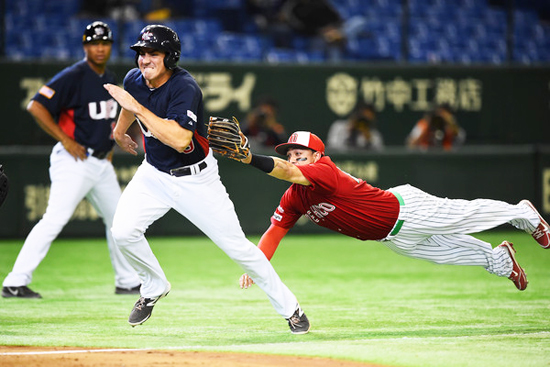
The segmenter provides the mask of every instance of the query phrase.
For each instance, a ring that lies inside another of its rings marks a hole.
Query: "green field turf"
[[[287,236],[273,259],[273,264],[285,282],[298,297],[312,324],[312,331],[306,335],[291,335],[284,319],[275,313],[264,293],[256,286],[245,291],[237,287],[241,270],[205,237],[173,238],[150,238],[151,245],[172,285],[172,293],[157,304],[150,320],[134,329],[127,324],[127,317],[138,296],[118,296],[114,294],[113,274],[104,240],[57,240],[35,274],[31,287],[45,298],[38,300],[0,299],[0,345],[67,346],[114,348],[144,348],[186,350],[227,351],[329,357],[398,366],[550,366],[550,250],[542,250],[525,232],[488,232],[478,236],[496,246],[504,239],[515,242],[518,260],[528,273],[529,285],[524,292],[518,292],[510,280],[489,274],[482,268],[438,265],[397,255],[376,242],[362,242],[338,235]],[[4,278],[11,268],[23,240],[0,241],[0,278]]]

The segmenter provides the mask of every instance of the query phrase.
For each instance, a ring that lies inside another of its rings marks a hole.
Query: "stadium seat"
[[[508,14],[505,6],[494,6],[490,0],[408,0],[410,18],[406,34],[410,37],[406,42],[410,50],[408,59],[412,62],[504,63],[507,56],[507,30]],[[323,52],[315,49],[308,38],[298,36],[288,42],[294,50],[273,49],[274,40],[260,33],[257,26],[246,12],[246,0],[200,0],[186,6],[185,18],[167,19],[164,23],[175,30],[182,39],[182,59],[210,61],[251,61],[270,60],[274,62],[323,62],[327,60]],[[7,58],[22,60],[41,58],[65,60],[83,57],[81,45],[73,34],[80,33],[85,25],[93,20],[78,18],[81,0],[19,0],[4,2],[4,51]],[[367,20],[365,34],[349,42],[345,55],[346,59],[354,61],[377,60],[401,60],[401,50],[403,0],[330,0],[344,19],[360,14]],[[522,2],[515,2],[513,14],[514,26],[514,61],[522,63],[548,62],[550,55],[550,26],[540,22],[537,12]],[[129,48],[147,22],[140,20],[124,23],[119,29],[117,20],[107,19],[117,41],[112,54],[113,59],[132,60],[135,54]],[[50,35],[44,39],[41,34]]]
[[[249,35],[245,35],[227,32],[221,32],[216,39],[214,49],[221,55],[230,61],[260,61],[263,57],[263,46],[259,37]]]
[[[270,64],[291,63],[295,63],[304,64],[309,62],[309,55],[305,52],[288,49],[272,48],[266,52],[264,60]]]

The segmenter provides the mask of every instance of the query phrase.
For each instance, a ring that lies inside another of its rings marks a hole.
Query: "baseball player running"
[[[287,143],[276,146],[276,152],[287,157],[286,161],[279,158],[253,154],[248,151],[242,162],[256,167],[272,176],[293,183],[281,198],[279,205],[271,218],[271,225],[261,238],[258,246],[270,260],[281,240],[301,216],[305,215],[314,223],[342,234],[362,240],[376,240],[398,253],[414,258],[427,260],[439,264],[469,265],[482,266],[491,274],[509,278],[520,291],[527,287],[526,274],[516,260],[513,244],[506,241],[495,247],[470,235],[508,223],[531,234],[543,248],[550,248],[550,227],[527,199],[513,205],[500,201],[484,199],[468,200],[441,198],[426,193],[410,185],[397,186],[388,190],[381,190],[340,170],[324,153],[325,147],[321,139],[309,132],[299,131],[292,134]],[[246,288],[254,282],[246,274],[241,277],[241,287]],[[223,146],[220,153],[225,154]]]
[[[219,177],[217,163],[209,147],[203,115],[202,93],[196,82],[187,71],[177,66],[181,47],[178,35],[170,28],[160,25],[149,25],[142,29],[136,43],[130,47],[136,52],[136,63],[138,67],[129,71],[124,80],[124,89],[108,83],[105,87],[122,107],[114,133],[115,139],[123,150],[136,155],[137,143],[125,132],[136,118],[145,137],[145,159],[124,191],[117,207],[112,229],[114,239],[124,255],[140,275],[142,282],[141,295],[130,314],[128,321],[132,327],[141,324],[149,318],[157,301],[167,295],[170,290],[170,285],[144,234],[148,227],[172,208],[192,222],[232,259],[242,267],[266,293],[276,311],[288,321],[291,331],[296,334],[308,333],[309,322],[299,305],[295,296],[283,283],[263,253],[245,237],[231,201]]]
[[[42,219],[36,224],[27,237],[12,269],[3,282],[2,297],[41,298],[40,294],[33,291],[28,287],[34,271],[46,255],[53,241],[67,224],[78,204],[86,197],[102,218],[106,228],[107,241],[115,274],[115,294],[139,294],[140,281],[135,271],[117,249],[109,231],[121,191],[111,161],[114,142],[111,136],[118,108],[117,104],[103,88],[103,83],[115,83],[115,75],[105,67],[110,56],[113,37],[110,28],[104,22],[93,22],[86,27],[82,41],[86,58],[61,71],[39,90],[28,105],[27,109],[42,129],[58,141],[53,148],[50,158],[50,171],[51,187],[47,209]]]

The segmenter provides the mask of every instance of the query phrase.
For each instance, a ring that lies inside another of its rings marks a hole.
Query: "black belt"
[[[98,159],[105,159],[111,152],[111,150],[107,151],[98,151],[91,148],[88,148],[87,150],[89,154],[90,155]]]
[[[169,171],[170,175],[177,177],[178,177],[197,174],[207,167],[207,162],[203,161],[198,164],[172,169]]]

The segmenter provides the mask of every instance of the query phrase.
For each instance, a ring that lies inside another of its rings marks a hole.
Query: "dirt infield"
[[[196,366],[223,367],[270,367],[289,366],[312,367],[382,367],[377,365],[323,358],[299,357],[236,353],[192,352],[149,350],[88,349],[65,347],[46,348],[15,346],[0,346],[0,366],[5,367],[27,366],[42,367],[116,367],[183,366],[191,367]]]

